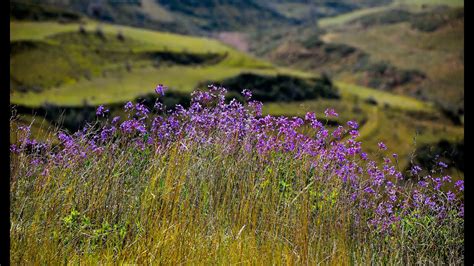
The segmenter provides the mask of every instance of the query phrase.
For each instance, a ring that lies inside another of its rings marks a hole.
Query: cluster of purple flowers
[[[160,153],[176,143],[184,150],[191,144],[197,144],[203,147],[219,145],[225,153],[234,154],[238,152],[250,153],[264,161],[277,153],[284,153],[298,160],[302,158],[311,161],[311,166],[325,173],[325,179],[337,179],[342,181],[348,189],[351,203],[363,210],[372,210],[373,214],[364,222],[382,231],[387,231],[408,215],[422,210],[428,213],[434,213],[438,219],[446,218],[448,211],[454,209],[462,216],[463,212],[462,198],[458,196],[464,191],[463,181],[457,181],[454,185],[456,191],[445,192],[441,190],[442,185],[453,182],[449,176],[440,177],[425,176],[416,182],[412,194],[407,194],[404,175],[398,171],[388,154],[381,166],[369,159],[367,154],[362,151],[361,142],[357,141],[359,124],[354,121],[347,122],[347,127],[341,125],[331,132],[323,124],[314,113],[307,113],[303,119],[298,117],[288,117],[262,116],[262,103],[251,99],[252,94],[248,89],[241,92],[247,101],[243,104],[235,100],[225,102],[226,88],[209,86],[208,90],[194,91],[189,109],[178,105],[172,110],[160,115],[152,115],[154,110],[149,110],[144,104],[128,102],[123,106],[129,117],[120,123],[121,118],[116,117],[98,129],[87,128],[72,135],[60,132],[58,136],[62,149],[53,151],[49,158],[56,163],[80,163],[81,159],[115,147],[114,139],[119,139],[139,149],[150,149]],[[24,139],[21,145],[12,145],[11,152],[18,153],[24,151],[26,143],[35,147],[40,147]],[[158,85],[155,92],[163,97],[166,89],[163,85]],[[97,115],[103,117],[108,111],[101,105],[97,110]],[[414,166],[411,171],[411,175],[419,175],[422,169],[418,166]],[[327,109],[325,113],[326,117],[339,115],[332,109]],[[388,148],[381,141],[378,145],[382,153]],[[155,112],[164,110],[163,105],[157,103]],[[311,129],[311,134],[302,133],[305,125]],[[393,153],[392,158],[397,159],[397,155]]]
[[[326,112],[324,112],[326,117],[332,117],[330,116],[337,117],[338,117],[338,113],[336,113],[336,112],[333,108],[329,108],[324,111]]]
[[[167,87],[166,87],[161,84],[160,84],[155,88],[155,92],[160,95],[163,96],[164,96],[164,94],[167,89]]]

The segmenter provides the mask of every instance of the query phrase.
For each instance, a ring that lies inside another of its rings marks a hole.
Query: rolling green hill
[[[303,76],[308,75],[297,71],[274,67],[269,63],[252,57],[213,40],[177,35],[127,27],[118,27],[105,24],[100,26],[93,21],[83,27],[83,33],[79,32],[79,24],[63,24],[48,22],[11,22],[11,42],[12,52],[10,61],[11,67],[11,97],[12,103],[28,106],[37,106],[47,103],[68,106],[82,105],[86,102],[94,105],[107,103],[122,102],[152,91],[159,81],[176,90],[191,91],[199,82],[210,78],[220,79],[236,75],[242,72],[253,72],[272,75],[280,73],[285,73]]]
[[[355,20],[361,18],[371,15],[388,11],[396,9],[405,8],[414,11],[419,11],[423,9],[435,6],[464,7],[464,0],[416,0],[412,1],[404,0],[393,0],[390,4],[373,7],[357,9],[351,12],[345,13],[340,15],[334,16],[329,17],[318,20],[318,25],[324,28],[332,28],[342,26]]]

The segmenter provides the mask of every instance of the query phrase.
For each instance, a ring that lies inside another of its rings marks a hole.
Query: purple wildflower
[[[445,176],[443,176],[442,179],[443,182],[451,182],[451,176],[447,175]]]
[[[353,120],[347,122],[347,124],[348,126],[354,129],[357,129],[359,125],[358,124],[356,121],[351,121]]]
[[[371,188],[373,187],[366,187],[364,190],[365,192],[370,194],[374,194],[376,192]]]
[[[325,116],[328,117],[332,116],[334,117],[338,117],[338,112],[337,114],[333,108],[327,108],[324,113],[325,113]]]
[[[428,183],[426,181],[422,180],[418,182],[418,186],[419,185],[422,187],[427,187]]]
[[[133,109],[134,106],[132,102],[131,103],[130,101],[126,103],[124,107],[126,111],[128,111],[132,109]]]
[[[161,84],[160,84],[155,88],[155,92],[159,95],[164,96],[165,92],[167,89],[167,87],[165,87]]]
[[[252,92],[250,90],[246,89],[245,88],[242,92],[242,94],[245,98],[246,100],[250,100],[252,96]]]
[[[378,145],[379,149],[382,150],[387,150],[387,146],[382,142],[379,142]]]
[[[19,153],[20,151],[20,150],[16,144],[11,144],[10,147],[10,152],[15,153]]]
[[[311,122],[311,121],[316,120],[316,116],[314,112],[307,112],[305,116],[305,120],[307,120]]]
[[[149,112],[148,108],[144,105],[140,103],[137,103],[135,106],[136,114],[139,116],[143,117],[147,117],[147,116]]]
[[[158,154],[172,147],[177,147],[181,150],[191,150],[195,147],[215,146],[225,153],[247,152],[250,158],[255,155],[262,165],[273,162],[275,154],[284,153],[283,158],[303,158],[315,171],[314,178],[319,179],[337,178],[346,184],[342,187],[346,200],[350,198],[355,206],[369,212],[356,218],[385,233],[390,232],[406,214],[425,215],[424,210],[441,220],[453,209],[460,215],[464,215],[460,200],[451,190],[445,194],[440,189],[444,182],[450,182],[451,177],[423,177],[412,189],[404,190],[403,182],[396,182],[404,178],[394,165],[398,155],[387,153],[382,165],[369,160],[367,155],[362,149],[362,144],[354,139],[359,135],[357,122],[351,121],[347,122],[348,127],[340,126],[330,133],[312,112],[308,112],[303,119],[296,117],[276,117],[268,115],[261,118],[262,102],[250,101],[246,105],[234,100],[226,104],[224,88],[211,86],[209,90],[193,92],[189,108],[178,105],[164,115],[149,117],[150,110],[142,103],[133,104],[129,101],[124,107],[129,112],[127,120],[119,122],[120,117],[114,117],[110,123],[99,128],[94,125],[71,136],[61,131],[58,136],[62,144],[58,146],[59,152],[47,158],[53,158],[53,162],[38,159],[38,154],[46,149],[44,145],[28,138],[23,139],[18,146],[11,145],[12,152],[18,150],[32,152],[27,154],[28,163],[39,168],[67,162],[73,166],[81,162],[80,157],[92,156],[96,159],[99,154],[108,154],[109,149],[129,148],[142,150],[146,148]],[[456,192],[464,190],[463,180],[455,182]],[[165,88],[160,84],[156,89],[156,94],[163,95]],[[413,175],[419,174],[421,167],[414,165],[411,170]],[[339,115],[329,108],[325,112],[326,117]],[[243,90],[242,95],[248,99],[252,96],[250,90]],[[160,110],[164,109],[161,103],[156,100],[155,109]],[[106,113],[105,108],[101,105],[97,111],[102,115]],[[309,135],[305,125],[309,124],[314,128]],[[378,146],[383,150],[388,149],[381,141]],[[353,137],[341,139],[347,133]],[[300,171],[304,174],[304,166]]]
[[[164,107],[162,103],[158,101],[156,101],[154,105],[154,109],[158,111],[160,111],[164,109]]]
[[[414,175],[416,175],[422,170],[421,167],[417,166],[419,165],[416,165],[412,166],[411,170],[411,174]]]
[[[106,116],[104,115],[110,111],[108,109],[104,109],[106,108],[102,105],[101,105],[97,108],[96,113],[96,115],[99,116]]]
[[[356,137],[359,136],[359,131],[355,130],[351,130],[349,133],[352,137]]]
[[[455,200],[456,197],[454,193],[450,191],[448,191],[447,194],[447,200],[451,202]]]
[[[463,180],[459,180],[455,182],[455,187],[458,188],[459,191],[464,191],[464,182]]]
[[[435,178],[433,179],[432,179],[435,185],[435,190],[439,190],[442,185],[441,178]]]
[[[441,161],[437,163],[439,164],[438,165],[442,167],[442,168],[446,168],[449,166],[447,164]]]
[[[118,116],[114,117],[112,120],[112,124],[115,124],[119,121],[120,117]]]
[[[262,109],[263,105],[262,102],[258,101],[251,101],[250,103],[249,101],[249,106],[253,109],[255,116],[261,116],[262,114]]]

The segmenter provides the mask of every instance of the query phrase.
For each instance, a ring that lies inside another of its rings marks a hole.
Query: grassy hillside
[[[401,23],[376,26],[365,29],[349,29],[330,34],[325,39],[331,42],[348,44],[370,54],[370,61],[385,61],[402,69],[414,69],[423,71],[428,77],[416,87],[410,86],[399,88],[400,92],[415,95],[422,95],[448,108],[462,108],[464,95],[464,20],[453,20],[448,24],[432,32],[422,32],[412,29],[408,23]],[[345,79],[352,82],[361,82],[365,77],[346,74]]]
[[[417,0],[413,1],[409,0],[394,0],[390,4],[374,7],[358,9],[354,11],[339,15],[325,18],[318,20],[318,25],[324,28],[332,28],[342,26],[347,23],[357,19],[365,16],[388,11],[401,8],[407,8],[413,11],[419,11],[425,8],[436,6],[463,7],[464,5],[464,0]]]
[[[12,53],[10,61],[12,70],[11,76],[13,87],[22,89],[13,89],[11,95],[12,103],[30,106],[38,106],[46,102],[61,105],[81,105],[86,101],[92,105],[126,101],[148,92],[155,87],[158,82],[166,84],[173,89],[189,91],[200,82],[210,78],[221,79],[236,75],[242,72],[253,72],[274,75],[278,73],[307,76],[306,74],[283,68],[279,69],[264,61],[256,59],[213,40],[177,35],[127,27],[119,27],[105,24],[100,26],[92,22],[83,27],[84,34],[79,32],[79,24],[63,24],[48,22],[35,23],[31,22],[11,22],[11,39]],[[189,60],[201,62],[198,64],[190,64]],[[118,38],[119,33],[124,40]],[[29,89],[36,86],[40,88]]]
[[[392,5],[378,7],[374,9],[360,9],[361,15],[354,16],[349,19],[343,19],[332,26],[318,28],[303,26],[298,30],[288,30],[276,33],[273,37],[278,41],[262,42],[259,50],[272,62],[315,73],[329,73],[333,78],[345,82],[407,95],[426,101],[433,101],[458,123],[463,120],[464,100],[464,9],[455,5],[440,6],[435,3],[420,5],[401,5],[396,1]]]
[[[60,0],[37,1],[33,0],[11,0],[10,16],[15,19],[23,19],[39,21],[51,20],[56,18],[65,19],[74,15],[74,20],[78,17],[89,17],[103,22],[119,24],[177,33],[197,35],[208,35],[213,32],[237,30],[246,32],[258,29],[273,29],[277,27],[284,27],[297,25],[303,23],[313,23],[315,18],[334,16],[360,9],[388,4],[392,0],[342,0],[338,1],[324,0],[299,1],[275,0],[268,1],[256,0],[233,1],[229,0],[216,1],[212,0],[191,1],[185,0],[151,0],[113,1],[99,1],[93,2],[86,0],[78,0],[72,1]]]

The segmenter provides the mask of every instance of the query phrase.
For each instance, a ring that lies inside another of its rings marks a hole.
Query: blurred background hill
[[[317,116],[324,119],[324,109],[334,107],[341,116],[328,122],[332,127],[354,118],[361,126],[361,138],[370,154],[376,158],[377,142],[384,141],[390,149],[399,154],[401,168],[407,168],[414,163],[429,166],[432,161],[429,151],[443,157],[452,166],[448,169],[454,177],[463,177],[464,103],[464,2],[457,0],[295,0],[96,0],[10,0],[10,88],[11,104],[21,117],[17,124],[32,124],[38,137],[45,133],[49,125],[59,123],[66,130],[75,130],[87,121],[94,120],[95,107],[104,103],[117,115],[126,101],[150,101],[154,87],[159,83],[169,86],[171,91],[163,100],[168,105],[187,102],[190,92],[211,82],[229,87],[231,96],[239,98],[238,92],[245,88],[252,89],[257,97],[265,102],[264,113],[276,115],[303,116],[308,111],[316,112]]]
[[[63,13],[63,17],[67,19],[67,14],[81,14],[105,22],[148,28],[158,30],[199,35],[216,31],[251,30],[257,28],[267,28],[275,26],[304,24],[310,21],[315,21],[320,18],[333,16],[364,8],[387,4],[390,0],[345,0],[337,1],[325,0],[303,1],[275,0],[271,1],[257,0],[205,0],[199,1],[191,0],[80,0],[12,0],[11,16],[18,19],[32,19],[45,20],[54,18],[54,13]]]

